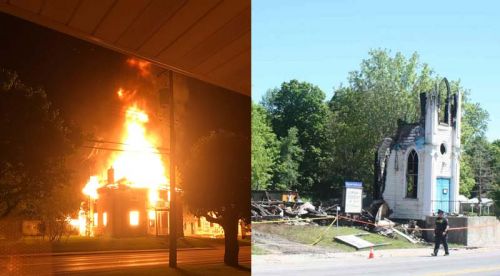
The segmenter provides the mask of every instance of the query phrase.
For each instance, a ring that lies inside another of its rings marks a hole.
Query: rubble
[[[299,196],[297,194],[294,202],[276,199],[272,199],[266,191],[258,198],[262,201],[252,201],[251,205],[252,221],[284,221],[298,225],[310,224],[317,225],[330,225],[337,213],[337,207],[341,206],[337,202],[333,201],[325,203],[319,202],[315,205],[310,202],[302,202],[298,200]],[[368,231],[392,238],[402,237],[412,243],[426,242],[422,238],[422,234],[415,221],[410,221],[406,224],[399,224],[386,218],[393,212],[384,200],[376,200],[367,208],[362,210],[361,214],[349,214],[339,213],[341,221],[343,225],[354,226],[363,228]]]
[[[288,202],[273,200],[266,201],[259,201],[261,202],[252,201],[251,205],[252,221],[263,221],[289,219],[293,219],[318,218],[326,217],[329,215],[320,208],[315,207],[312,203],[308,202],[301,203],[299,202]]]

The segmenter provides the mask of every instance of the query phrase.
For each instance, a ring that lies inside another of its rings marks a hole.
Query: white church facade
[[[434,215],[439,208],[447,213],[457,213],[459,209],[458,203],[460,176],[459,172],[460,164],[461,93],[451,94],[448,82],[445,78],[444,81],[448,92],[439,94],[438,89],[433,92],[421,94],[421,120],[417,123],[411,124],[400,122],[396,136],[392,138],[386,138],[378,150],[376,160],[376,167],[380,189],[380,194],[392,211],[391,218],[424,220],[426,216]]]

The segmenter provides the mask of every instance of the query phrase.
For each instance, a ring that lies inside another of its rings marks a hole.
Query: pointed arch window
[[[417,198],[418,180],[418,155],[416,151],[412,150],[408,156],[407,164],[406,177],[406,197],[409,198]]]

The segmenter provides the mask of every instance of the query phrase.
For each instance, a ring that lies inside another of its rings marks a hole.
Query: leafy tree
[[[68,234],[66,230],[68,226],[70,217],[74,217],[77,215],[81,201],[81,188],[77,185],[57,185],[46,198],[36,200],[38,208],[37,215],[42,221],[45,229],[43,235],[48,237],[50,241],[59,241],[64,234]]]
[[[333,155],[332,170],[338,174],[334,178],[335,188],[339,189],[345,179],[354,179],[363,181],[367,190],[371,192],[373,177],[373,157],[377,146],[383,138],[393,136],[397,129],[398,120],[413,122],[418,121],[420,115],[419,94],[431,90],[435,81],[432,70],[425,64],[420,63],[416,52],[407,60],[400,52],[391,57],[390,52],[383,50],[374,50],[369,53],[370,57],[362,61],[360,69],[349,74],[347,87],[341,87],[336,90],[329,104],[332,113],[333,145]]]
[[[252,103],[252,120],[251,124],[252,132],[252,169],[252,189],[257,190],[267,189],[270,186],[279,152],[279,142],[276,136],[272,131],[265,109],[261,105]]]
[[[477,151],[477,143],[479,140],[482,144],[485,140],[485,134],[487,129],[489,117],[488,112],[481,107],[478,103],[472,103],[468,101],[469,92],[464,93],[464,98],[462,106],[463,110],[461,138],[462,148],[462,152],[460,166],[460,193],[468,197],[472,196],[472,192],[476,186],[477,178],[476,173],[479,171],[476,168],[479,161],[478,156],[474,156]]]
[[[468,97],[468,93],[466,93],[464,97],[463,110],[461,140],[462,146],[466,151],[472,144],[472,142],[484,137],[488,126],[489,117],[489,113],[481,107],[479,103],[473,103],[469,102]]]
[[[288,135],[282,138],[280,142],[280,153],[277,170],[276,171],[275,190],[284,190],[297,189],[299,188],[299,184],[298,180],[300,175],[298,169],[303,157],[303,151],[298,144],[298,132],[297,128],[293,127],[288,130]]]
[[[328,125],[330,113],[325,102],[325,94],[318,87],[306,82],[300,82],[296,80],[282,83],[281,87],[270,90],[263,99],[263,104],[270,116],[273,130],[280,139],[288,135],[288,130],[293,127],[297,128],[299,145],[304,150],[303,159],[299,166],[299,181],[300,185],[297,185],[299,191],[310,192],[313,187],[321,183],[325,174],[325,167],[324,160],[328,159]]]
[[[493,176],[493,182],[492,189],[490,193],[491,198],[495,201],[496,211],[496,215],[500,217],[500,139],[497,139],[491,143],[492,164]]]
[[[471,165],[473,175],[475,182],[475,187],[473,194],[479,197],[484,197],[487,191],[493,190],[494,176],[492,167],[493,163],[492,148],[489,142],[483,137],[479,137],[472,141],[470,147],[469,145],[468,154],[471,159],[469,164]]]
[[[370,57],[362,61],[360,69],[349,74],[347,87],[339,87],[335,92],[329,104],[332,111],[333,147],[333,154],[332,171],[338,173],[337,177],[333,177],[335,183],[334,187],[339,187],[344,179],[356,179],[364,181],[367,190],[371,190],[373,175],[373,157],[378,145],[383,138],[393,136],[397,129],[398,120],[409,122],[418,122],[420,115],[419,94],[432,91],[441,78],[434,73],[427,64],[420,62],[416,52],[407,60],[400,52],[391,57],[390,52],[383,50],[374,50],[369,53]],[[479,137],[483,137],[486,130],[489,114],[476,103],[471,103],[468,96],[470,92],[462,88],[458,81],[450,81],[452,93],[459,91],[465,91],[462,106],[463,113],[462,122],[462,141],[463,153],[461,159],[461,193],[468,195],[475,184],[471,162],[472,158],[467,150],[471,141]]]
[[[0,209],[0,219],[12,214],[23,214],[29,216],[40,217],[40,207],[44,201],[49,201],[55,190],[76,184],[71,180],[71,173],[66,164],[66,159],[74,153],[82,138],[81,132],[74,126],[64,121],[58,111],[47,98],[46,94],[43,90],[30,88],[21,82],[16,73],[0,68]]]
[[[250,165],[250,142],[246,138],[224,131],[217,131],[202,139],[193,147],[189,160],[182,170],[182,176],[181,183],[184,193],[183,197],[190,210],[197,216],[203,216],[210,222],[223,226],[225,238],[225,249],[224,262],[229,265],[238,266],[238,223],[240,219],[250,222],[250,194],[248,188],[251,180]]]
[[[500,139],[497,139],[491,143],[492,164],[492,168],[495,174],[494,175],[494,181],[498,187],[499,185],[500,187]]]

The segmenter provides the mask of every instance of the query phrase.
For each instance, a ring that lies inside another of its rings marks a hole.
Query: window
[[[93,224],[94,226],[98,226],[98,213],[94,213],[93,216]]]
[[[148,212],[148,216],[149,220],[155,220],[156,218],[156,212],[153,210],[149,210]]]
[[[444,143],[442,143],[440,147],[440,151],[443,156],[446,152],[446,147]]]
[[[107,224],[107,213],[105,212],[103,212],[103,226],[106,226]]]
[[[139,225],[139,212],[137,211],[130,211],[129,217],[130,219],[130,224],[131,226],[135,226]]]
[[[418,156],[416,151],[412,150],[408,156],[407,169],[406,178],[407,182],[406,189],[406,197],[409,198],[417,198],[418,178]]]

